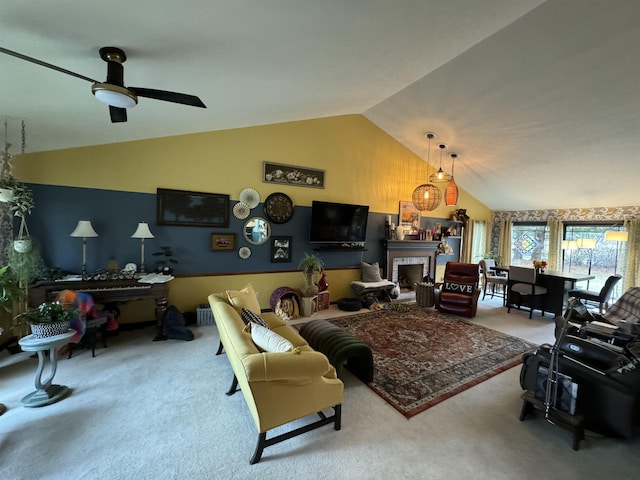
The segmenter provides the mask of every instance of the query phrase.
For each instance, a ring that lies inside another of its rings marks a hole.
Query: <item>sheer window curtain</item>
[[[500,264],[503,266],[509,266],[511,262],[511,251],[512,243],[511,239],[512,233],[512,221],[504,219],[500,221],[500,226],[498,248],[498,253],[500,257]]]
[[[463,230],[462,241],[462,248],[460,258],[461,263],[477,263],[472,260],[473,254],[473,249],[472,240],[475,235],[474,231],[475,227],[473,222],[467,222],[467,224]]]
[[[623,283],[623,292],[632,287],[640,285],[640,253],[638,250],[640,247],[640,219],[624,220],[624,226],[629,233],[626,251],[626,264],[624,268]]]
[[[486,221],[477,220],[471,222],[473,238],[471,244],[471,263],[476,263],[483,258],[484,254],[489,250],[488,246],[487,225]]]
[[[561,270],[561,251],[563,231],[563,222],[557,219],[553,218],[548,220],[547,225],[549,232],[549,242],[548,263],[547,268],[550,270]]]

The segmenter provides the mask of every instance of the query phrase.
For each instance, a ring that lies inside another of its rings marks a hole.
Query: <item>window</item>
[[[595,277],[586,284],[577,286],[599,291],[609,276],[614,274],[623,272],[626,255],[626,242],[606,240],[605,235],[607,231],[624,231],[622,225],[583,224],[565,224],[564,239],[570,241],[576,241],[577,245],[569,244],[563,255],[563,271],[567,272],[591,275]],[[614,299],[621,295],[622,286],[619,282],[613,295]]]
[[[543,260],[548,258],[548,234],[546,224],[542,223],[519,223],[512,226],[512,242],[511,265],[528,267],[532,267],[533,260]]]
[[[624,271],[626,252],[626,241],[605,240],[606,231],[625,231],[621,224],[612,224],[565,223],[563,239],[573,242],[566,245],[562,253],[562,272],[595,276],[590,281],[577,283],[576,287],[599,291],[609,276]],[[549,233],[545,223],[515,223],[512,228],[512,242],[511,265],[531,267],[533,260],[545,260],[549,258]],[[623,287],[619,281],[614,291],[613,298],[617,298],[621,295]]]

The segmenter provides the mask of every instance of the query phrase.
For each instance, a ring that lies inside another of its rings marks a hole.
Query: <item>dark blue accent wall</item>
[[[151,194],[69,187],[31,184],[33,191],[36,207],[27,220],[30,232],[40,246],[46,263],[69,272],[80,272],[82,264],[82,239],[69,236],[80,220],[90,220],[99,237],[87,239],[87,269],[91,271],[106,268],[109,258],[117,259],[121,268],[128,262],[140,264],[140,239],[130,238],[140,221],[147,221],[155,238],[145,240],[145,262],[148,271],[155,268],[156,258],[151,254],[166,245],[173,247],[175,256],[180,262],[174,267],[177,275],[243,273],[255,271],[278,271],[295,270],[304,252],[313,252],[318,246],[308,242],[311,207],[296,207],[293,218],[283,225],[271,224],[272,236],[289,235],[293,237],[291,263],[271,263],[270,258],[271,242],[259,246],[249,244],[242,235],[244,220],[236,219],[231,212],[235,200],[230,202],[230,224],[228,228],[171,226],[156,225],[156,194]],[[369,213],[365,251],[315,251],[324,261],[327,268],[335,268],[359,266],[361,261],[386,263],[381,240],[384,236],[384,223],[386,215],[382,213]],[[236,251],[225,252],[211,251],[211,236],[213,232],[236,233]],[[242,246],[248,246],[253,254],[244,261],[236,252]],[[264,216],[262,203],[253,209],[250,216]]]

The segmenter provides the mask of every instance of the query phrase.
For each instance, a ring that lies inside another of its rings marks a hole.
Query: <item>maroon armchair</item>
[[[481,290],[479,287],[479,264],[473,264],[454,262],[448,262],[445,267],[444,281],[435,290],[435,307],[439,311],[472,318],[476,316],[478,298]]]

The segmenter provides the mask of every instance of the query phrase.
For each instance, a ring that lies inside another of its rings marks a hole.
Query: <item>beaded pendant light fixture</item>
[[[455,159],[458,158],[458,154],[454,153],[449,153],[452,160],[452,168],[451,177],[445,190],[445,206],[457,206],[458,197],[459,193],[457,185],[454,178],[454,173]]]
[[[436,209],[440,204],[442,199],[442,195],[438,187],[430,183],[426,183],[420,185],[414,189],[412,196],[412,202],[417,209],[421,211],[431,211]],[[427,173],[430,169],[430,160],[431,140],[435,138],[435,134],[428,131],[425,135],[428,140],[427,162],[428,164]]]
[[[442,166],[442,159],[444,150],[447,146],[442,143],[437,146],[440,148],[440,166],[438,171],[430,176],[429,179],[430,182],[447,182],[451,179],[451,175],[443,171]]]

